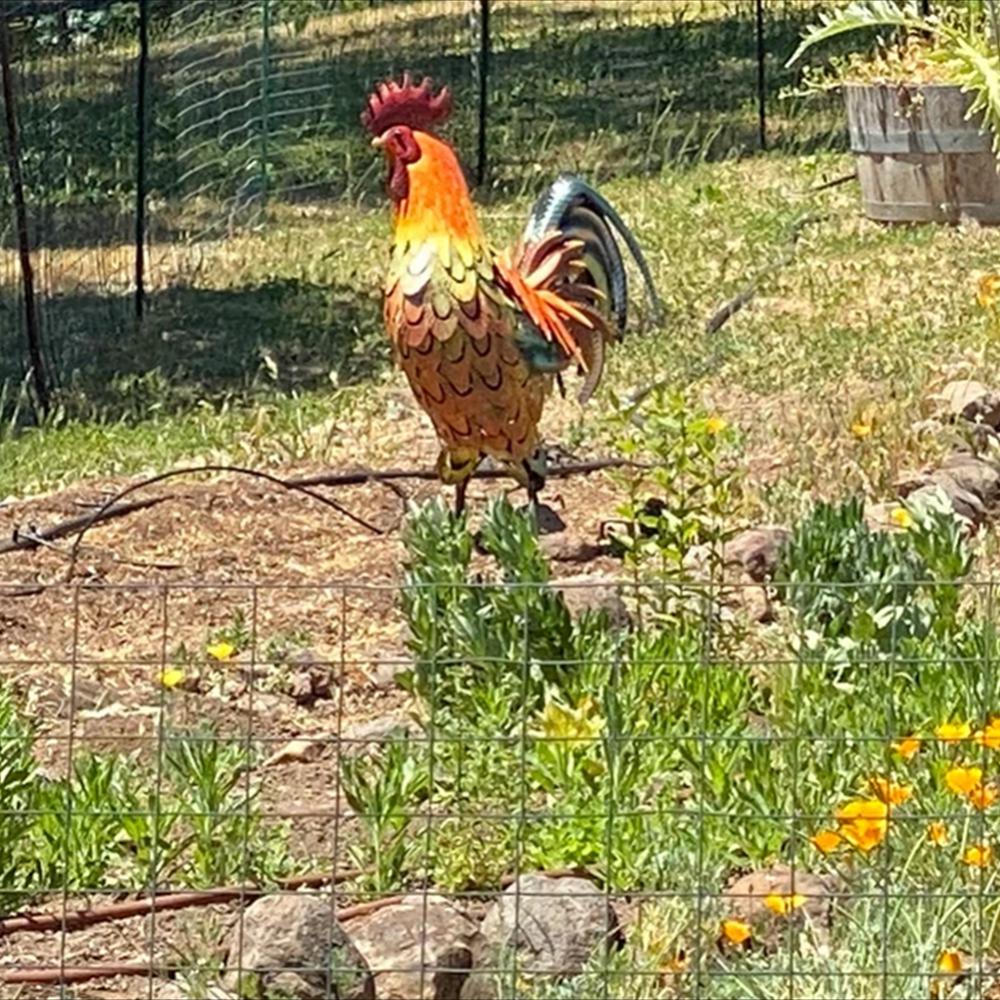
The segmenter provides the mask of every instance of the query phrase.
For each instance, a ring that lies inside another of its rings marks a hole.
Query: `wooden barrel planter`
[[[902,223],[925,222],[956,223],[968,217],[984,225],[1000,225],[1000,175],[990,133],[982,129],[979,119],[965,120],[973,97],[952,85],[905,86],[849,84],[844,87],[851,149],[855,154],[865,216],[878,221]]]

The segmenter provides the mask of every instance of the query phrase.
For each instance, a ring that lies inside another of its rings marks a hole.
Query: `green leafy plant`
[[[843,60],[836,64],[833,80],[813,77],[813,86],[820,87],[847,80],[884,77],[887,68],[893,77],[914,78],[914,82],[923,82],[927,63],[936,68],[935,81],[955,84],[975,95],[969,111],[970,117],[980,115],[993,135],[994,148],[1000,155],[1000,25],[996,0],[974,0],[965,4],[947,6],[933,14],[923,14],[916,0],[854,0],[819,14],[818,22],[807,30],[800,44],[787,63],[791,66],[813,47],[850,33],[889,28],[902,32],[902,40],[890,45],[883,44],[873,55]]]
[[[827,640],[890,652],[907,641],[951,634],[958,624],[960,584],[970,569],[971,555],[959,523],[945,503],[928,503],[912,510],[899,507],[902,530],[891,532],[874,530],[865,523],[863,500],[854,498],[838,504],[820,503],[798,524],[780,556],[775,582],[786,602],[797,610],[805,627]]]
[[[637,576],[658,581],[653,609],[663,615],[677,614],[678,603],[690,596],[683,586],[693,580],[692,557],[697,550],[702,554],[699,560],[711,574],[720,565],[723,544],[732,534],[733,516],[738,503],[738,476],[732,457],[734,434],[725,419],[692,406],[683,394],[658,387],[637,403],[621,404],[611,422],[614,443],[622,455],[633,463],[616,474],[628,497],[617,511],[625,521],[625,531],[618,536],[625,551],[626,562]]]
[[[385,892],[399,888],[405,879],[418,849],[424,843],[415,841],[412,835],[413,812],[428,795],[429,775],[426,765],[412,748],[407,737],[390,741],[376,757],[361,754],[342,757],[340,763],[341,788],[348,803],[356,814],[365,834],[364,842],[349,845],[349,851],[357,866],[372,869],[363,879],[374,892]]]
[[[170,792],[160,809],[173,821],[175,812],[179,814],[178,829],[186,831],[185,850],[178,862],[188,884],[209,885],[250,879],[268,881],[287,866],[284,832],[279,828],[265,828],[257,802],[260,791],[259,782],[248,775],[253,762],[245,741],[223,738],[208,728],[192,732],[167,736],[164,754],[164,775]]]

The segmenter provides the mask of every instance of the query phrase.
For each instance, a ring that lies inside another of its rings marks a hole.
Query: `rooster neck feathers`
[[[481,247],[483,239],[463,173],[453,150],[444,142],[429,133],[415,131],[414,136],[421,153],[420,158],[408,166],[408,191],[406,197],[395,203],[395,221],[396,239],[414,243],[432,236],[443,235]]]

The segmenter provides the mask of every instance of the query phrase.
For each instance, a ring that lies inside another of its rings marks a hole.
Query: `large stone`
[[[974,494],[965,489],[952,477],[941,469],[934,473],[934,482],[930,485],[916,490],[907,498],[907,502],[916,510],[926,507],[931,509],[940,508],[943,500],[945,504],[955,514],[962,518],[974,528],[980,525],[986,520],[986,509],[981,500]]]
[[[366,962],[335,919],[329,901],[305,894],[267,895],[251,903],[229,935],[223,986],[243,996],[257,997],[262,1000],[371,1000],[375,998],[373,982]]]
[[[619,626],[628,625],[629,615],[621,594],[620,583],[613,577],[595,574],[591,575],[582,574],[558,579],[552,582],[553,589],[560,594],[565,605],[574,619],[586,614],[605,614],[612,625]]]
[[[754,582],[763,583],[772,577],[777,566],[781,548],[792,535],[788,528],[776,525],[763,525],[758,527],[745,530],[726,542],[723,548],[723,559],[725,564],[739,566]]]
[[[834,905],[838,885],[832,877],[822,877],[800,869],[793,872],[790,868],[778,865],[768,869],[754,871],[737,878],[723,894],[723,917],[740,919],[751,925],[756,941],[769,949],[776,949],[786,942],[790,922],[800,929],[808,927],[815,940],[827,941],[834,914]],[[786,916],[775,912],[765,902],[772,894],[786,899],[798,894],[806,898]]]
[[[964,379],[948,382],[936,397],[941,404],[942,409],[947,416],[985,425],[993,429],[1000,427],[1000,395],[982,383],[975,380]]]
[[[395,904],[364,917],[355,918],[346,925],[348,933],[372,972],[377,1000],[458,1000],[472,963],[471,944],[477,932],[477,925],[442,896],[414,894]]]
[[[531,874],[522,876],[489,907],[474,946],[474,972],[466,981],[461,994],[462,1000],[494,1000],[507,994],[500,986],[510,976],[502,970],[516,966],[518,979],[537,977],[544,980],[562,979],[579,974],[594,954],[621,940],[617,918],[604,893],[590,881],[578,877],[557,878]]]
[[[989,509],[994,508],[1000,500],[1000,464],[965,452],[957,452],[948,456],[941,465],[939,472],[946,474],[964,490],[974,495]]]
[[[581,564],[594,561],[607,553],[607,548],[598,542],[592,541],[576,533],[567,531],[559,533],[541,536],[539,540],[540,549],[550,560],[556,562]]]

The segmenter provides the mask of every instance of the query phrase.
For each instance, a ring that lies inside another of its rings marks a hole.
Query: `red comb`
[[[432,80],[425,76],[417,86],[413,84],[410,72],[405,72],[401,83],[391,80],[379,83],[375,91],[369,96],[366,109],[361,116],[362,125],[377,137],[394,125],[405,125],[423,130],[448,118],[452,110],[451,93],[446,86],[434,95]]]

